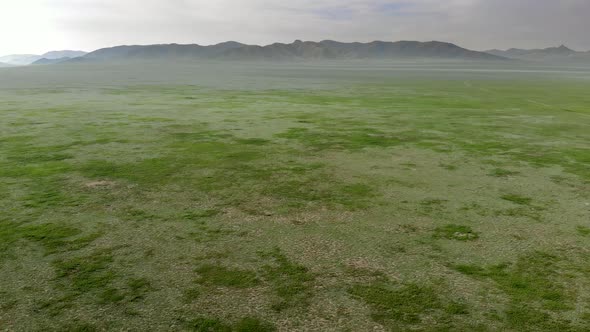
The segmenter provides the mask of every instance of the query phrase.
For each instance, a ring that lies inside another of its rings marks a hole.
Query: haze
[[[590,29],[590,2],[583,0],[552,1],[548,0],[451,0],[447,1],[429,0],[370,0],[302,0],[289,2],[265,0],[219,0],[215,1],[193,0],[158,1],[154,0],[5,0],[0,11],[0,54],[23,53],[40,53],[56,49],[82,49],[89,51],[103,47],[125,44],[184,43],[212,44],[229,40],[255,44],[265,44],[275,42],[290,42],[296,39],[313,40],[331,39],[343,41],[400,40],[439,40],[451,42],[473,49],[507,48],[511,47],[532,48],[552,46],[563,44],[582,50],[590,49],[587,33]]]

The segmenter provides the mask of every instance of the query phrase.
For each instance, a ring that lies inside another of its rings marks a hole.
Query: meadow
[[[590,69],[487,67],[478,65],[406,63],[402,64],[212,64],[72,65],[0,69],[0,331],[589,331],[590,325]]]

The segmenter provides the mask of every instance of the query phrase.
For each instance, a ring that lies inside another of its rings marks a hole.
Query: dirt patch
[[[87,188],[94,189],[111,188],[115,186],[115,182],[111,181],[103,180],[99,181],[94,181],[86,183],[83,185]]]

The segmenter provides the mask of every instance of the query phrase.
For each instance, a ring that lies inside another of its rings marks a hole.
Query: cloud
[[[9,48],[36,49],[79,48],[88,50],[120,44],[181,43],[210,44],[228,40],[233,40],[257,44],[265,44],[277,41],[288,42],[296,39],[313,40],[331,39],[347,41],[396,40],[443,40],[476,49],[519,47],[545,47],[564,43],[576,48],[590,49],[587,33],[590,29],[590,1],[586,0],[397,0],[250,0],[7,0],[9,10],[0,10],[0,33],[4,44],[0,46],[0,52],[10,53]]]

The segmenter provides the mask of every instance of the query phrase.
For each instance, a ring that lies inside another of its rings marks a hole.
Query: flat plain
[[[295,331],[590,331],[590,68],[493,67],[473,64],[415,63],[225,64],[221,63],[80,65],[0,69],[0,331]]]

